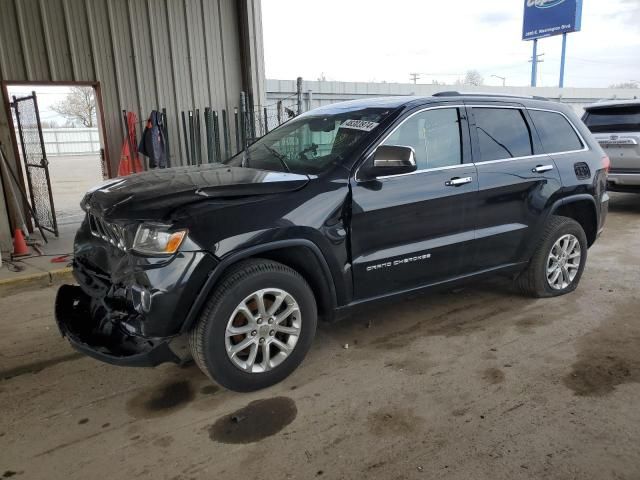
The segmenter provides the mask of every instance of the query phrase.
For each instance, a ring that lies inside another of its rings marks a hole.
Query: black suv
[[[55,302],[58,327],[76,349],[101,360],[118,365],[151,366],[193,358],[206,374],[229,389],[246,392],[272,385],[289,375],[301,362],[313,341],[318,318],[331,321],[355,306],[435,286],[449,285],[488,273],[510,274],[522,291],[539,298],[566,294],[577,288],[590,248],[603,228],[608,206],[606,189],[608,161],[602,149],[569,107],[543,99],[458,94],[452,91],[425,98],[401,97],[360,100],[330,105],[305,113],[265,135],[226,163],[158,170],[115,179],[87,193],[81,204],[87,214],[74,242],[74,274],[80,286],[62,285]]]

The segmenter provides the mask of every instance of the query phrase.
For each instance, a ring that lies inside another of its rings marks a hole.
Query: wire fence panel
[[[298,104],[297,95],[295,94],[281,100],[265,105],[258,105],[253,108],[253,116],[255,123],[255,133],[257,139],[280,125],[297,116]]]
[[[13,106],[15,121],[18,128],[18,135],[23,163],[36,223],[42,228],[50,231],[57,236],[58,232],[48,167],[48,162],[42,132],[40,128],[40,121],[35,92],[31,96],[19,98],[14,97]]]
[[[186,155],[181,164],[186,165],[197,165],[203,163],[211,163],[222,162],[232,157],[263,136],[284,123],[295,117],[308,108],[310,103],[307,98],[304,102],[301,90],[290,95],[280,98],[276,101],[262,105],[253,103],[249,95],[245,92],[241,92],[238,105],[231,110],[215,110],[208,106],[203,107],[203,125],[200,124],[200,108],[180,112],[181,125],[177,127],[182,129]],[[301,78],[298,84],[298,89],[302,87]]]

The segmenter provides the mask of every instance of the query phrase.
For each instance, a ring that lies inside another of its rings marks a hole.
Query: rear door
[[[469,133],[465,109],[461,106],[442,106],[425,108],[406,116],[380,144],[412,146],[416,153],[417,171],[409,174],[390,176],[367,180],[358,179],[358,173],[351,182],[352,194],[351,246],[355,299],[362,299],[410,289],[456,277],[464,264],[471,262],[473,249],[473,212],[478,186],[475,166],[471,163]]]
[[[480,271],[525,261],[530,254],[533,240],[541,224],[545,210],[561,188],[560,176],[553,159],[543,152],[537,135],[526,110],[519,104],[476,103],[470,105],[471,119],[471,136],[473,143],[473,157],[477,168],[479,188],[476,218],[476,249],[474,263],[475,270]]]

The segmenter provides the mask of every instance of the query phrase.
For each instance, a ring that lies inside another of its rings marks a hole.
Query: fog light
[[[136,311],[141,314],[149,312],[151,307],[151,295],[149,291],[145,288],[137,285],[133,285],[131,289],[133,306]]]

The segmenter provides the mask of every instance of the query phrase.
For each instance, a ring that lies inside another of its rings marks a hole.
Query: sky
[[[314,81],[323,75],[327,80],[377,82],[382,81],[408,83],[412,72],[420,73],[419,83],[445,82],[452,83],[470,69],[478,70],[483,76],[487,85],[502,85],[502,80],[491,76],[506,77],[506,85],[522,86],[530,84],[532,41],[521,41],[524,0],[314,0],[262,0],[266,77],[272,79],[294,79],[299,76]],[[634,80],[640,82],[640,0],[584,0],[582,31],[568,35],[565,87],[607,87],[613,84]],[[558,86],[562,36],[539,40],[538,53],[544,53],[544,62],[539,64],[538,86]]]
[[[63,100],[69,91],[69,87],[59,86],[38,86],[35,87],[41,121],[51,121],[56,122],[61,128],[66,124],[66,119],[51,109],[53,105]],[[29,86],[9,86],[8,88],[10,97],[15,96],[19,98],[23,96],[29,96],[34,88]]]

